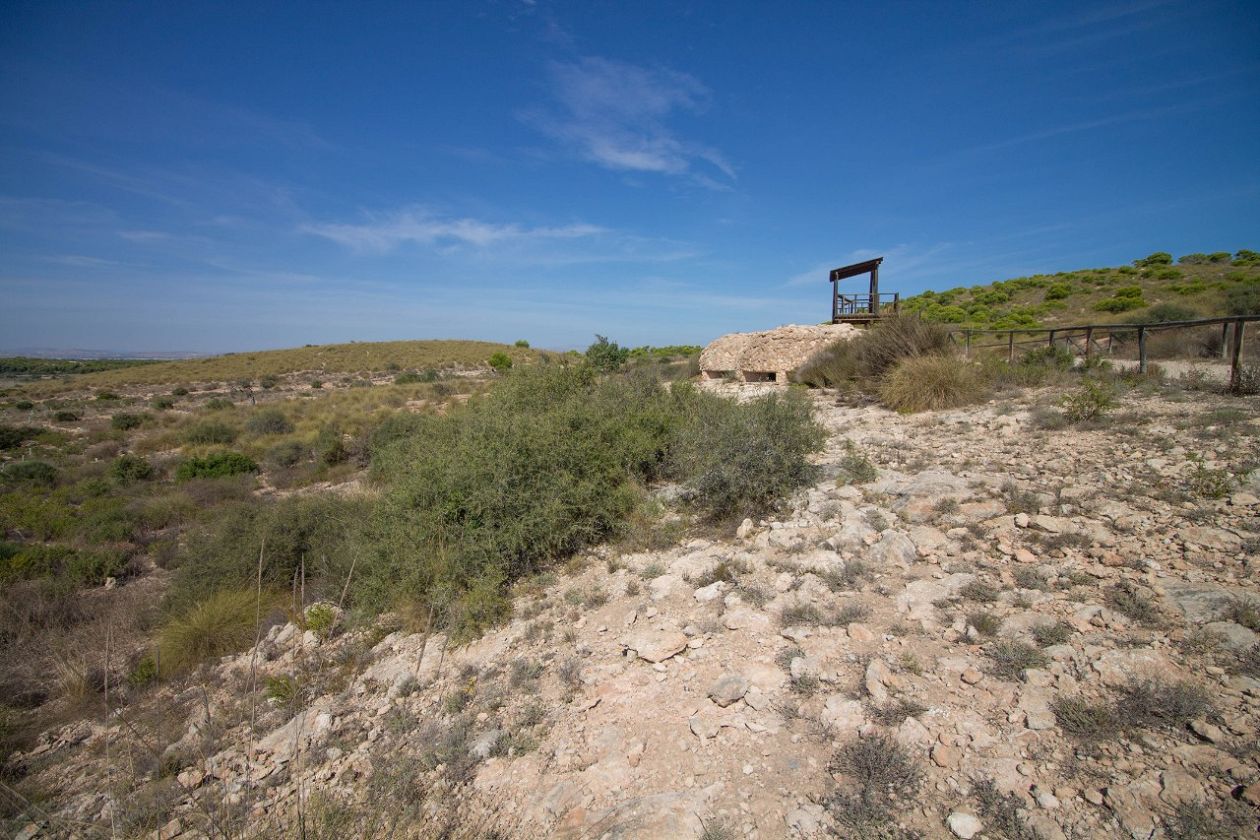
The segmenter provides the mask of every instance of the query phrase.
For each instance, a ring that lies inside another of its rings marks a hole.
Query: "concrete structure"
[[[838,340],[851,338],[861,333],[859,329],[849,324],[789,325],[762,332],[728,334],[714,340],[702,352],[700,358],[701,371],[706,378],[732,378],[739,381],[787,383],[792,373],[816,352]]]

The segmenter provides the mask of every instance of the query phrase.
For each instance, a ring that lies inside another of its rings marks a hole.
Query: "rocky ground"
[[[1112,416],[1087,428],[1066,426],[1054,405],[1062,392],[1034,391],[962,410],[903,416],[814,393],[830,436],[819,481],[777,518],[633,554],[605,547],[521,588],[515,619],[475,643],[456,649],[424,631],[423,615],[344,633],[315,620],[273,626],[256,648],[204,671],[190,685],[150,690],[108,717],[50,732],[19,762],[47,791],[16,836],[278,836],[409,836],[610,838],[951,837],[1065,838],[1254,837],[1260,816],[1260,552],[1260,406],[1252,401],[1171,391],[1125,395]],[[713,384],[741,396],[771,387]]]

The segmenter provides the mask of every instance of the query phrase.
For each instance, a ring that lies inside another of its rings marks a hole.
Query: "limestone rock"
[[[738,674],[726,674],[719,678],[709,689],[708,696],[713,702],[722,707],[726,707],[742,699],[749,688],[751,684],[747,678]]]
[[[662,662],[676,655],[686,648],[688,640],[685,634],[677,631],[651,630],[644,629],[623,638],[622,643],[626,648],[634,650],[639,657],[651,663]]]

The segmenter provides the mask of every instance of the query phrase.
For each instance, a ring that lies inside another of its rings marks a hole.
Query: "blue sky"
[[[723,332],[820,321],[829,315],[828,268],[883,253],[882,288],[910,293],[1043,272],[1124,263],[1157,249],[1179,252],[1260,248],[1260,18],[1254,2],[948,3],[416,2],[408,3],[9,3],[0,6],[0,351],[34,347],[209,352],[354,340],[465,337],[582,348],[597,331],[625,344],[702,343]]]

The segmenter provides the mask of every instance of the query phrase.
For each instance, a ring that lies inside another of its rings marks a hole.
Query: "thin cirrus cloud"
[[[576,152],[580,157],[611,170],[685,176],[704,186],[725,190],[737,176],[734,167],[719,150],[682,137],[667,123],[674,114],[698,114],[708,107],[711,96],[709,89],[692,75],[662,68],[648,68],[597,57],[588,57],[575,62],[554,62],[549,66],[551,87],[557,107],[524,112],[521,119]]]
[[[387,252],[407,243],[430,246],[467,245],[480,248],[501,244],[580,239],[606,233],[606,229],[590,224],[573,224],[561,226],[527,227],[514,223],[495,223],[469,218],[445,218],[421,209],[410,209],[382,216],[378,215],[360,224],[337,223],[307,224],[300,231],[322,237],[358,251]]]

